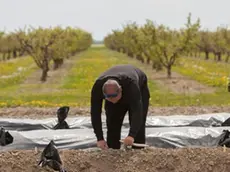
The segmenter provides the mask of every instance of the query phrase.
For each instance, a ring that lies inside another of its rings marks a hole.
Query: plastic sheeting
[[[221,127],[221,124],[230,117],[230,113],[218,113],[216,114],[211,114],[187,116],[182,115],[164,116],[148,116],[146,126],[146,134],[147,144],[151,146],[163,148],[174,148],[190,146],[191,147],[199,147],[203,146],[208,147],[217,147],[224,129],[229,131],[230,127]],[[3,151],[17,149],[32,149],[36,147],[43,148],[52,140],[56,143],[57,148],[64,149],[83,149],[96,147],[96,139],[92,129],[90,117],[86,117],[78,116],[80,117],[68,118],[66,120],[71,129],[54,130],[53,128],[57,123],[57,118],[51,118],[42,120],[22,119],[7,119],[9,118],[0,119],[0,127],[4,127],[14,138],[14,143],[4,146],[0,146],[0,150]],[[129,123],[127,117],[126,117],[123,124],[121,138],[125,138],[129,130]],[[106,137],[105,117],[103,115],[103,124],[104,136]]]
[[[230,118],[230,113],[212,113],[214,114],[194,115],[183,115],[161,116],[148,116],[147,119],[146,126],[147,128],[160,127],[179,127],[190,126],[211,127],[221,126],[222,123],[229,118]],[[41,120],[35,119],[37,120],[31,119],[16,119],[4,118],[0,118],[0,126],[4,127],[6,130],[29,131],[33,130],[52,129],[58,123],[57,118],[49,118]],[[79,116],[75,117],[70,117],[66,119],[66,121],[69,125],[70,129],[92,128],[91,124],[91,120],[89,116]],[[129,125],[127,115],[124,120],[123,127],[127,128]],[[102,116],[102,122],[104,129],[105,127],[105,116]]]

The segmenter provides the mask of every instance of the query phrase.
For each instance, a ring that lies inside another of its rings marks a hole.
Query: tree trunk
[[[126,54],[126,49],[124,47],[122,52],[125,54]]]
[[[141,55],[137,55],[137,59],[143,63],[144,63],[144,59]]]
[[[43,62],[42,75],[40,80],[43,82],[45,82],[47,79],[49,69],[48,62],[48,58],[44,58]]]
[[[209,60],[209,52],[207,51],[205,51],[205,60]]]
[[[152,65],[152,69],[155,69],[157,71],[161,71],[163,68],[162,64],[159,62],[155,62],[153,61]]]
[[[168,65],[167,68],[167,77],[170,78],[171,78],[171,65]]]
[[[127,53],[129,57],[133,57],[133,54],[130,52]]]
[[[8,61],[11,57],[11,53],[12,52],[8,51],[7,59]]]
[[[218,56],[217,61],[221,61],[221,53],[218,53],[217,56],[217,58]]]
[[[147,64],[150,64],[150,59],[151,58],[147,57]]]
[[[42,71],[41,81],[44,82],[47,80],[48,72],[48,70],[44,69]]]
[[[17,53],[16,49],[14,50],[13,51],[13,57],[16,58],[17,57]]]
[[[54,61],[54,63],[53,70],[57,70],[63,63],[63,59],[56,59],[52,61]]]
[[[25,49],[20,49],[19,52],[19,56],[23,56],[25,52]]]

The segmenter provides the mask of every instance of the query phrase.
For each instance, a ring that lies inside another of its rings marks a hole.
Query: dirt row
[[[194,115],[199,114],[216,113],[225,112],[229,113],[230,111],[230,106],[193,106],[183,107],[173,106],[171,107],[151,107],[150,106],[148,115]],[[40,119],[48,117],[54,117],[56,114],[56,112],[59,107],[48,108],[30,107],[13,107],[11,108],[0,108],[0,117],[19,118],[35,118]],[[69,116],[82,115],[90,115],[90,108],[82,108],[70,107]]]
[[[166,71],[154,72],[148,65],[148,69],[146,66],[147,71],[149,71],[150,75],[149,74],[149,79],[152,80],[157,83],[160,87],[160,88],[164,88],[168,91],[178,94],[194,95],[196,94],[207,93],[213,93],[217,90],[213,87],[211,87],[203,84],[186,76],[182,75],[179,73],[172,71],[172,76],[169,80],[166,76]]]
[[[152,149],[128,151],[120,150],[109,150],[97,152],[87,152],[79,150],[60,150],[59,152],[63,165],[67,172],[203,172],[229,172],[230,168],[230,151],[228,148],[225,152],[223,148],[182,148],[180,149]],[[40,167],[37,165],[40,159],[41,151],[37,152],[31,150],[26,151],[13,151],[2,153],[0,155],[0,171],[5,172],[37,172],[54,171],[47,167]]]

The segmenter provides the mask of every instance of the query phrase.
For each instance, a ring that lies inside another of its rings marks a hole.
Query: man
[[[94,131],[97,138],[97,146],[102,149],[112,148],[115,149],[120,149],[121,129],[124,117],[127,111],[129,113],[129,117],[130,129],[128,135],[124,140],[124,144],[127,146],[131,146],[134,142],[145,144],[145,126],[146,118],[148,110],[150,96],[147,82],[147,77],[144,72],[137,68],[131,65],[118,65],[109,69],[99,76],[99,77],[95,82],[92,88],[91,95],[91,120]],[[106,125],[107,123],[107,143],[103,136],[101,116],[103,99],[105,99]]]

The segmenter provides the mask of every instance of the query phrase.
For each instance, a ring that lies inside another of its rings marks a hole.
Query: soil
[[[187,106],[183,107],[173,106],[171,107],[151,107],[150,106],[148,115],[194,115],[199,114],[216,113],[225,112],[229,113],[230,111],[230,106]],[[0,117],[15,118],[34,118],[39,119],[56,116],[56,112],[59,107],[48,108],[30,107],[12,107],[10,108],[0,108]],[[90,108],[82,108],[70,107],[69,116],[84,115],[90,115]]]
[[[158,149],[132,150],[125,151],[123,150],[108,150],[97,152],[90,152],[79,150],[59,150],[59,154],[63,163],[63,165],[67,172],[188,172],[228,172],[230,169],[230,151],[228,148],[225,152],[223,148],[181,148],[179,149]],[[5,152],[0,154],[0,171],[5,172],[36,172],[55,171],[48,167],[41,167],[37,165],[40,159],[41,151],[28,150],[24,151],[20,150],[21,151],[13,151]]]
[[[168,86],[167,87],[168,91],[171,91],[178,94],[190,94],[188,95],[195,94],[208,93],[212,93],[216,90],[212,87],[209,87],[198,82],[194,80],[180,74],[175,72],[172,72],[172,76],[169,80],[166,76],[166,72],[156,72],[149,77],[154,80],[156,82],[162,87]]]
[[[171,76],[171,78],[167,78],[167,73],[165,69],[165,68],[161,71],[156,71],[152,69],[151,65],[142,64],[142,69],[144,70],[148,73],[149,79],[153,80],[154,82],[158,84],[160,88],[164,88],[168,91],[178,94],[184,94],[191,95],[205,93],[213,93],[217,90],[215,88],[202,84],[199,82],[194,80],[189,77],[182,75],[176,72],[172,71]]]

